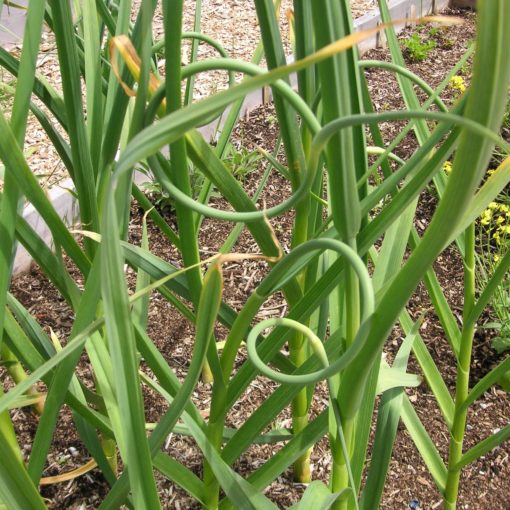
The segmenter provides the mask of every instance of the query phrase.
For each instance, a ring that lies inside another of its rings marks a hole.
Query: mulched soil
[[[201,31],[219,42],[232,58],[250,61],[260,38],[260,33],[254,3],[247,0],[203,0],[201,7]],[[31,169],[38,177],[43,188],[48,189],[58,185],[69,176],[53,145],[34,116],[30,114],[28,118],[27,134],[25,138],[25,155]],[[36,67],[38,74],[42,76],[61,94],[62,83],[54,35],[45,27],[42,34]],[[227,73],[220,71],[211,71],[206,73],[201,73],[196,77],[194,89],[194,99],[197,100],[217,91],[227,88],[228,84]],[[282,0],[279,19],[283,40],[287,54],[292,54],[291,48],[287,12],[292,6],[292,0]],[[183,30],[189,32],[194,31],[195,0],[185,0],[183,10]],[[376,0],[350,0],[353,16],[357,18],[376,7]],[[161,4],[158,4],[153,21],[153,34],[158,41],[164,34]],[[217,51],[207,44],[200,44],[197,55],[199,60],[218,56]],[[15,83],[11,74],[0,68],[0,81],[14,87]],[[188,63],[190,52],[189,38],[183,42],[183,63]],[[5,99],[9,94],[0,94],[0,102],[6,111],[10,110],[12,99]],[[20,37],[19,42],[8,50],[19,57],[22,40]],[[141,0],[134,0],[133,5],[133,20],[139,11]],[[164,75],[164,58],[160,58],[159,72]],[[35,103],[44,111],[48,113],[42,102],[34,98]],[[61,135],[67,140],[67,135],[63,130],[59,129]],[[3,12],[5,17],[8,9],[5,4]],[[0,190],[3,182],[0,178]],[[55,120],[54,125],[59,126]]]
[[[431,509],[440,508],[441,498],[405,427],[400,425],[386,484],[382,509],[422,508]],[[458,508],[481,509],[509,509],[510,478],[509,445],[504,444],[464,469]],[[158,293],[151,295],[148,333],[178,376],[186,375],[195,330]],[[63,342],[68,337],[72,323],[72,313],[39,270],[35,269],[13,281],[12,291],[48,332],[50,327]],[[465,26],[448,28],[441,36],[449,43],[437,46],[423,63],[410,63],[410,68],[435,87],[457,61],[474,35],[474,15],[467,13]],[[425,311],[425,318],[420,331],[450,390],[454,390],[455,362],[425,288],[421,285],[409,302],[409,312],[416,318]],[[96,508],[107,492],[107,486],[98,470],[94,470],[76,480],[42,488],[50,508]],[[485,394],[472,408],[469,415],[466,448],[471,447],[496,429],[504,426],[510,421],[510,397],[496,386]],[[88,454],[76,435],[69,408],[63,407],[44,475],[51,476],[73,469],[86,462]],[[251,290],[267,272],[267,264],[252,261],[239,264],[227,264],[224,268],[225,290],[224,298],[236,309],[240,308]],[[268,105],[253,112],[237,129],[235,140],[251,151],[257,146],[273,150],[278,128],[272,120],[272,107]],[[448,446],[448,433],[433,397],[425,383],[407,392],[424,425],[445,459]],[[462,314],[462,262],[455,248],[450,246],[439,258],[434,268],[448,300],[460,322]],[[389,73],[371,70],[367,75],[377,110],[402,109],[398,85]],[[276,384],[258,377],[229,413],[228,426],[238,427],[260,404]],[[490,347],[490,331],[484,329],[475,339],[471,385],[501,360]],[[191,439],[173,434],[165,445],[165,451],[201,475],[201,455]],[[205,220],[200,233],[201,256],[206,258],[217,251],[233,227],[230,223]],[[287,471],[268,488],[266,494],[280,506],[286,507],[298,500],[304,486],[292,482],[291,472]],[[12,414],[20,443],[28,459],[38,420],[29,410],[18,410]],[[251,447],[234,466],[244,477],[273,455],[280,446],[261,445]],[[165,508],[197,508],[196,504],[180,489],[162,478],[157,478]],[[312,458],[314,478],[327,480],[331,460],[326,439],[314,447]],[[157,229],[149,224],[150,250],[173,264],[180,264],[179,254],[159,236]],[[437,200],[433,192],[424,192],[420,199],[416,227],[422,234],[435,210]],[[263,197],[269,207],[279,201],[288,190],[285,180],[273,172]],[[145,391],[146,421],[156,422],[167,408],[166,402],[152,391]],[[272,222],[276,234],[284,246],[290,246],[289,231],[293,217],[289,214]],[[265,304],[260,317],[283,316],[287,311],[281,297],[277,295]],[[210,402],[210,386],[200,383],[194,395],[195,404],[206,413]],[[131,243],[139,244],[141,237],[141,213],[134,207],[129,234]],[[403,332],[396,326],[386,345],[387,359],[391,362],[403,337]],[[257,253],[257,247],[246,229],[233,249],[238,252]],[[410,134],[395,152],[404,159],[417,147],[414,137]],[[327,393],[322,385],[318,388],[312,411],[317,414],[327,404]],[[245,176],[244,185],[250,193],[255,192],[261,173],[260,169]],[[84,354],[77,372],[87,382],[91,379],[88,359]],[[368,53],[365,58],[388,60],[388,52],[381,48]],[[383,125],[384,139],[391,140],[400,124]],[[278,417],[278,426],[290,426],[290,416],[288,410]],[[448,88],[442,98],[450,102],[456,99],[456,91]],[[409,365],[409,372],[418,373],[419,368],[413,357]],[[216,339],[223,340],[225,331],[218,326]],[[226,207],[220,200],[214,199],[216,207]],[[128,279],[132,285],[134,275],[128,269]],[[238,363],[245,358],[241,352]],[[483,320],[488,320],[489,310]]]

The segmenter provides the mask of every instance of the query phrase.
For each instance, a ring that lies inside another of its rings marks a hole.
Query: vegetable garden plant
[[[378,508],[399,420],[403,421],[444,499],[444,508],[455,509],[462,468],[504,441],[510,434],[510,425],[466,451],[463,446],[468,408],[510,369],[509,358],[485,375],[473,388],[469,387],[470,357],[477,320],[510,266],[510,253],[502,254],[484,288],[475,294],[475,221],[510,180],[509,158],[487,180],[483,180],[493,148],[510,149],[498,135],[510,80],[509,1],[480,0],[472,84],[450,111],[439,98],[440,88],[434,91],[406,68],[389,17],[386,0],[378,0],[393,62],[360,62],[356,44],[370,34],[354,33],[348,0],[294,0],[294,60],[287,64],[277,20],[278,1],[254,0],[261,31],[261,43],[251,64],[234,60],[214,41],[200,33],[200,0],[196,0],[195,32],[182,34],[183,0],[162,0],[165,39],[153,41],[151,27],[157,1],[142,0],[135,22],[131,23],[132,1],[67,1],[30,2],[20,59],[0,48],[0,65],[18,78],[12,109],[0,112],[0,157],[6,170],[0,205],[0,333],[2,358],[17,384],[0,398],[0,499],[7,509],[46,508],[38,489],[60,408],[70,406],[78,433],[111,488],[100,508],[160,508],[154,471],[180,486],[206,508],[275,508],[263,490],[292,464],[297,481],[310,482],[310,450],[327,434],[333,458],[329,483],[311,482],[297,508]],[[272,90],[292,195],[278,206],[262,210],[225,165],[229,140],[244,95],[269,84]],[[74,312],[72,333],[61,349],[9,291],[15,242],[23,244]],[[80,208],[81,245],[58,215],[26,163],[23,150],[28,112],[38,117],[73,179]],[[194,346],[185,380],[179,380],[147,334],[148,295],[156,290],[196,326]],[[457,362],[456,390],[451,395],[405,306],[420,281],[424,281]],[[418,376],[406,373],[407,360],[412,350],[451,434],[448,458],[442,459],[402,387],[419,384]],[[222,298],[222,264],[226,261],[241,263],[249,256],[266,260],[272,268],[237,313]],[[177,268],[150,253],[145,237],[140,248],[126,242],[130,208],[133,197],[145,209],[162,234],[181,254],[183,267]],[[464,260],[464,310],[460,325],[448,305],[431,265],[449,244],[455,243]],[[363,72],[364,67],[383,66],[397,74],[406,109],[374,114]],[[237,430],[228,429],[224,423],[230,408],[259,374],[277,380],[279,386]],[[43,22],[54,32],[62,77],[61,95],[34,71]],[[134,183],[133,172],[142,163],[174,201],[177,227],[174,231]],[[23,462],[8,410],[37,402],[40,416],[28,463]],[[203,474],[201,478],[160,449],[171,431],[190,435],[203,454]],[[236,223],[221,252],[204,263],[199,259],[198,230],[204,217]],[[408,121],[403,133],[414,131],[420,146],[407,161],[390,165],[392,151],[404,134],[384,148],[378,124],[396,120]],[[214,69],[244,73],[245,80],[198,102],[192,102],[193,76]],[[244,480],[231,466],[254,442],[281,441],[282,448]],[[413,225],[418,195],[432,182],[440,198],[432,221],[420,239]],[[168,410],[148,433],[141,387],[148,384],[168,400]],[[55,250],[50,250],[19,214],[24,199],[32,203],[52,231]],[[191,39],[193,56],[199,40],[217,47],[220,57],[181,66],[182,35]],[[284,254],[269,224],[291,208],[295,212],[291,251]],[[268,297],[281,290],[289,307],[286,318],[257,321],[257,312]],[[205,420],[190,399],[200,375],[212,381],[210,416]],[[385,342],[397,322],[407,334],[391,368],[381,358]],[[232,105],[218,142],[211,146],[196,130]],[[330,406],[311,419],[308,413],[316,382],[327,381]],[[256,255],[236,255],[231,249],[244,224],[260,249]],[[74,370],[84,349],[90,359],[95,387],[87,387]],[[292,429],[263,433],[285,407],[292,407]],[[189,164],[204,175],[204,185],[197,199],[191,194]],[[217,210],[207,203],[214,187],[234,210]],[[137,292],[128,294],[124,264],[137,271]],[[366,127],[379,150],[376,163],[368,165]],[[377,423],[369,462],[366,447],[379,394]],[[215,342],[215,323],[221,322],[229,331],[221,350]],[[65,257],[76,266],[86,282],[81,289],[67,270]],[[164,76],[158,76],[154,55],[164,52]],[[47,391],[43,404],[32,386],[42,380]],[[245,341],[249,357],[238,366],[234,362]],[[154,375],[152,379],[139,371],[141,356]],[[415,84],[430,96],[423,105],[417,99]],[[298,73],[297,92],[288,84],[291,72]],[[449,158],[454,162],[448,175],[441,169]],[[257,66],[263,53],[270,70]],[[116,466],[116,451],[121,455],[122,471]],[[282,355],[286,343],[291,355]]]

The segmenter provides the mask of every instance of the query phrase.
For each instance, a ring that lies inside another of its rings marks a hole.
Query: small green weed
[[[161,213],[170,212],[174,209],[173,201],[169,194],[165,191],[160,183],[156,181],[149,181],[142,183],[142,187],[154,205]]]
[[[153,204],[161,213],[170,213],[175,210],[175,204],[173,199],[163,187],[161,184],[154,179],[147,169],[143,168],[139,168],[139,170],[146,174],[149,180],[141,184],[141,186],[146,193]],[[204,177],[202,173],[195,168],[195,166],[190,164],[189,169],[191,192],[194,200],[198,197],[204,183]]]
[[[437,37],[440,33],[440,28],[438,27],[434,27],[430,28],[428,33],[430,37]]]
[[[407,56],[409,60],[417,62],[425,60],[429,54],[437,45],[436,41],[432,40],[427,41],[423,41],[419,34],[415,31],[409,38],[403,41],[403,46]]]
[[[509,95],[505,111],[503,118],[502,126],[505,130],[506,129],[510,130],[510,87],[509,89]]]
[[[16,80],[12,78],[10,79],[4,79],[4,73],[0,73],[0,105],[4,106],[10,99],[14,97]]]
[[[258,152],[249,150],[244,147],[237,149],[234,145],[230,144],[228,151],[229,156],[224,161],[226,167],[238,181],[244,182],[246,176],[258,169],[259,161],[264,157]],[[171,213],[175,208],[174,200],[165,190],[160,183],[153,179],[146,169],[141,169],[147,176],[149,180],[141,185],[149,197],[155,207],[162,213]],[[194,165],[189,165],[189,173],[192,196],[195,200],[199,195],[204,183],[204,177],[202,173],[196,169]],[[217,196],[214,190],[212,196]]]
[[[244,182],[246,176],[258,169],[260,160],[262,159],[262,155],[256,151],[251,151],[243,147],[237,149],[232,145],[230,145],[230,156],[225,160],[225,164],[232,174],[237,179],[241,182]]]

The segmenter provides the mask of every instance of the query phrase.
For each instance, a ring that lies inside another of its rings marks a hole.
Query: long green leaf
[[[125,465],[128,469],[135,507],[142,509],[152,509],[161,508],[154,479],[148,442],[145,433],[145,422],[142,397],[138,377],[138,364],[135,339],[123,268],[123,258],[118,239],[118,225],[116,221],[115,204],[111,200],[106,207],[102,225],[103,241],[100,252],[102,273],[101,287],[104,306],[106,331],[112,364],[115,368],[114,372],[115,390],[120,413],[123,417],[123,426],[120,431],[121,436],[117,438]]]
[[[0,499],[9,509],[16,510],[25,510],[28,508],[36,510],[45,510],[46,506],[43,501],[36,488],[30,479],[24,467],[3,434],[2,432],[0,439],[0,453],[2,457],[2,461],[0,464]]]
[[[365,509],[379,508],[380,504],[398,426],[404,392],[401,387],[387,391],[382,395],[378,413],[375,435],[370,467],[360,503],[360,508]],[[417,321],[413,326],[411,332],[407,335],[400,348],[393,364],[393,368],[404,374],[406,369],[410,352],[419,330],[422,321]]]
[[[443,461],[431,439],[420,420],[407,396],[404,396],[401,411],[401,418],[426,465],[440,492],[444,492],[446,481],[447,471]]]
[[[453,468],[458,469],[464,467],[492,450],[500,445],[510,437],[510,425],[507,426],[480,442],[469,450],[464,453],[459,463]]]

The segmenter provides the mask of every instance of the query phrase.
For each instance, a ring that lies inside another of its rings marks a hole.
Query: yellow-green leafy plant
[[[478,239],[478,255],[480,284],[484,286],[497,269],[498,265],[510,248],[510,207],[508,203],[508,198],[505,194],[501,194],[496,201],[490,203],[480,216],[480,233]],[[510,349],[510,276],[506,274],[491,299],[492,308],[497,320],[484,325],[484,327],[496,329],[498,333],[492,341],[492,345],[499,353]]]
[[[254,0],[262,42],[249,63],[231,59],[221,46],[200,32],[200,1],[195,2],[195,31],[182,33],[184,0],[162,0],[163,39],[151,37],[156,0],[142,0],[136,12],[130,0],[67,2],[52,0],[29,3],[22,53],[18,59],[0,48],[0,65],[18,79],[12,109],[0,111],[0,156],[6,172],[0,198],[0,340],[29,375],[0,397],[0,501],[10,509],[47,508],[38,490],[60,411],[66,404],[72,411],[77,432],[111,489],[98,508],[161,508],[154,472],[178,485],[205,508],[275,509],[266,488],[292,465],[296,481],[311,481],[310,451],[327,435],[332,457],[330,480],[311,482],[295,508],[375,509],[380,503],[399,421],[406,426],[449,510],[456,507],[461,469],[507,439],[510,425],[467,450],[463,446],[468,408],[510,368],[508,358],[469,388],[471,352],[477,321],[510,265],[510,253],[504,254],[478,297],[475,291],[475,221],[510,180],[510,163],[507,158],[487,180],[483,180],[494,145],[510,149],[498,135],[510,80],[508,0],[480,0],[472,86],[449,111],[439,96],[472,53],[470,49],[435,91],[406,67],[385,0],[378,1],[384,26],[355,34],[348,0],[293,0],[294,61],[288,64],[277,20],[278,1]],[[227,167],[228,143],[245,95],[271,85],[286,165],[266,156],[288,180],[291,196],[265,211],[256,206],[273,166],[268,166],[256,194],[251,197]],[[72,331],[59,350],[37,321],[9,292],[15,242],[21,242],[72,310]],[[27,117],[30,110],[42,125],[72,178],[80,208],[82,243],[69,231],[30,170],[23,152]],[[194,347],[184,379],[177,377],[148,333],[148,294],[156,291],[195,326]],[[452,396],[405,305],[423,280],[457,362],[456,387]],[[405,371],[412,351],[451,435],[448,459],[443,460],[402,387],[419,385],[421,378]],[[37,380],[45,383],[48,393],[27,463],[22,458],[9,411]],[[237,311],[223,300],[222,263],[242,263],[248,256],[266,260],[271,268]],[[454,242],[465,264],[464,314],[460,325],[448,304],[433,269],[434,260]],[[149,251],[146,229],[140,247],[127,242],[129,216],[133,198],[147,213],[165,241],[179,251],[182,268],[168,263]],[[395,72],[406,107],[401,111],[374,112],[363,70],[369,66]],[[279,385],[236,430],[227,425],[228,413],[260,374],[274,379]],[[147,165],[156,182],[175,202],[175,228],[166,221],[134,182],[133,171],[140,163]],[[62,94],[35,73],[43,23],[54,33],[62,80]],[[200,261],[199,228],[205,217],[235,224],[219,253],[204,264]],[[200,101],[193,101],[193,77],[211,69],[244,74],[243,81]],[[189,435],[204,457],[201,477],[160,448],[171,433]],[[361,61],[355,44],[384,28],[392,62]],[[432,183],[438,192],[438,207],[421,238],[413,224],[420,193]],[[256,443],[278,443],[280,448],[243,478],[232,466]],[[51,251],[19,213],[22,200],[32,203],[52,232],[55,250]],[[157,423],[145,424],[143,390],[146,384],[168,401],[168,408]],[[256,324],[264,302],[280,290],[288,310],[284,318]],[[289,210],[293,212],[290,251],[283,251],[270,226]],[[191,398],[202,373],[212,381],[208,418],[204,418]],[[397,322],[406,335],[391,368],[383,359],[384,344]],[[212,145],[196,130],[230,107],[218,142]],[[245,225],[260,253],[242,256],[230,253]],[[311,414],[310,405],[317,382],[327,380],[330,406]],[[395,146],[412,131],[419,146],[406,161],[394,155]],[[406,120],[405,128],[388,145],[383,142],[379,123]],[[86,385],[77,366],[84,351],[88,355],[95,385]],[[190,180],[190,161],[205,179],[202,191],[194,198]],[[198,40],[215,47],[219,58],[196,60]],[[290,406],[293,426],[265,432]],[[192,38],[191,64],[182,66],[182,38]],[[214,187],[230,207],[220,210],[208,203]],[[125,265],[137,273],[136,293],[128,293]],[[376,402],[377,424],[369,462],[366,457]],[[228,331],[220,350],[215,337],[217,321]],[[116,446],[124,468],[119,474],[112,449]],[[290,87],[289,74],[297,73],[298,91]],[[414,87],[422,89],[429,99],[421,104]],[[442,170],[446,160],[453,162],[448,176]],[[369,166],[367,154],[375,154],[378,160]],[[237,356],[246,344],[249,358]],[[269,69],[258,66],[263,54]],[[141,356],[150,375],[140,370]],[[65,259],[76,268],[72,276]],[[379,174],[375,187],[369,177]],[[76,271],[85,285],[77,285]],[[289,357],[281,350],[288,343]]]
[[[432,40],[428,40],[424,41],[418,32],[413,32],[408,38],[404,39],[402,43],[408,57],[410,61],[419,62],[425,60],[429,54],[437,45],[436,41]]]

